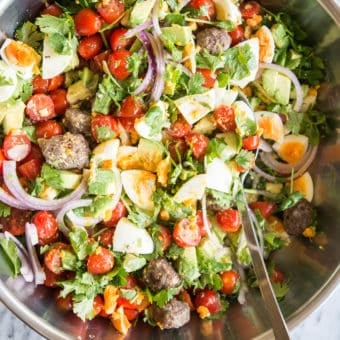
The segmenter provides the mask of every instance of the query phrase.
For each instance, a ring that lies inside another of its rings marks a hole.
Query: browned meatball
[[[159,291],[163,289],[174,288],[178,286],[182,282],[178,274],[174,269],[171,264],[164,258],[152,259],[144,270],[143,276],[143,280],[146,285],[151,291],[155,292]]]
[[[165,306],[161,308],[155,305],[152,305],[149,310],[150,311],[150,315],[153,321],[155,321],[160,328],[163,329],[179,328],[189,322],[190,318],[190,309],[189,305],[185,302],[178,300],[174,298],[169,302]]]
[[[309,203],[306,199],[302,199],[293,206],[289,208],[284,211],[283,219],[283,223],[288,234],[296,236],[302,234],[305,229],[310,226],[313,220],[313,207],[310,202]]]
[[[45,158],[46,162],[57,169],[82,169],[88,166],[89,162],[89,158],[90,150],[88,144],[83,135],[79,134],[72,134],[68,132],[63,135],[54,136],[48,139],[43,138],[38,140],[38,143]]]
[[[216,55],[224,51],[229,48],[231,43],[231,39],[227,31],[219,28],[213,27],[209,28],[206,28],[197,33],[197,43],[200,47],[204,48],[211,54]]]
[[[77,108],[70,108],[68,109],[67,109],[64,116],[63,123],[65,127],[68,131],[72,133],[77,134],[79,133],[87,136],[91,136],[91,115],[88,113],[84,111]]]

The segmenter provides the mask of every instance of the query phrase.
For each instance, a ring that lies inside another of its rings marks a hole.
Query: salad
[[[136,0],[61,1],[46,3],[36,18],[21,24],[12,38],[5,38],[0,48],[0,105],[1,139],[0,236],[1,270],[12,276],[22,275],[26,281],[53,288],[57,293],[56,304],[65,312],[71,311],[84,321],[99,317],[110,318],[114,327],[124,335],[138,319],[163,329],[178,328],[189,322],[191,312],[196,312],[202,319],[217,318],[227,311],[229,304],[236,300],[244,304],[247,289],[256,285],[239,210],[248,204],[277,298],[281,299],[287,294],[289,278],[270,260],[272,252],[289,244],[291,237],[305,237],[312,240],[317,231],[317,215],[313,204],[313,180],[308,170],[315,157],[320,139],[329,132],[325,115],[315,109],[319,83],[325,76],[325,65],[309,45],[306,34],[287,13],[272,13],[255,1],[209,0]]]

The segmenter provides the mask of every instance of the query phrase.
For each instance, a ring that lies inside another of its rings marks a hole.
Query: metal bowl
[[[283,271],[289,274],[291,278],[289,295],[279,304],[291,330],[321,304],[340,282],[339,262],[340,258],[340,212],[340,141],[339,130],[335,130],[340,121],[340,4],[330,0],[263,0],[262,3],[265,7],[288,10],[295,14],[317,47],[316,51],[327,59],[328,69],[327,83],[321,86],[318,105],[320,109],[328,113],[334,121],[335,135],[320,147],[317,159],[311,168],[315,184],[315,195],[314,202],[318,210],[322,232],[318,236],[316,242],[312,243],[306,239],[294,239],[290,246],[276,253],[275,260]],[[95,320],[85,323],[69,314],[63,314],[56,309],[50,291],[44,287],[25,283],[19,278],[14,280],[0,275],[0,300],[18,317],[43,336],[52,339],[89,338],[106,339],[119,338],[119,334],[109,324],[107,320]],[[250,292],[246,305],[233,304],[223,319],[212,321],[202,321],[194,317],[188,325],[177,330],[161,331],[140,323],[130,332],[128,338],[167,339],[249,339],[254,337],[271,338],[270,325],[259,293],[255,290]],[[0,0],[0,41],[6,35],[11,36],[17,24],[37,13],[42,4],[42,0]]]

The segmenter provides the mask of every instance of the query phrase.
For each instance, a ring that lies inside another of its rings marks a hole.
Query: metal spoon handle
[[[262,256],[258,242],[255,229],[252,221],[250,217],[250,211],[243,191],[242,191],[244,207],[241,203],[238,208],[241,213],[241,218],[244,231],[251,257],[254,270],[260,290],[272,327],[275,339],[280,340],[289,340],[290,338],[287,326],[282,314],[269,279],[265,263]]]

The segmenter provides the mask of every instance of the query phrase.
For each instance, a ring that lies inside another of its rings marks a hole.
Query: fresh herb
[[[38,31],[38,26],[33,23],[29,21],[25,21],[22,26],[17,29],[15,33],[15,38],[18,40],[23,42],[27,44],[36,50],[40,50],[42,41],[44,38],[44,34]]]
[[[0,217],[6,217],[10,216],[11,212],[11,207],[2,202],[0,202]],[[2,189],[0,189],[0,190],[4,190]]]
[[[226,58],[224,54],[217,55],[217,56],[210,54],[205,50],[203,50],[203,51],[197,54],[196,53],[196,58],[197,66],[201,68],[207,68],[211,70],[212,72],[216,71],[216,70],[224,67],[226,62]]]
[[[203,87],[204,79],[203,75],[200,73],[195,73],[189,80],[187,84],[187,93],[188,95],[201,93],[205,91],[205,88]]]
[[[130,72],[131,72],[133,77],[136,78],[137,78],[142,71],[143,71],[144,67],[145,56],[142,54],[135,52],[136,53],[132,53],[127,59],[128,66],[127,67]]]
[[[175,296],[181,291],[182,287],[180,285],[179,287],[173,288],[163,289],[156,293],[153,293],[147,288],[145,292],[147,297],[150,302],[151,303],[155,303],[158,307],[162,308],[163,307]]]
[[[95,243],[94,241],[89,239],[88,235],[85,229],[81,228],[77,228],[69,234],[70,243],[71,243],[73,249],[79,260],[84,260],[86,257],[94,252],[98,245],[96,241]]]
[[[255,161],[255,154],[252,152],[242,149],[236,157],[235,160],[237,164],[241,167],[245,169],[251,169]]]
[[[225,209],[230,207],[233,201],[233,198],[231,194],[212,189],[207,189],[208,199],[213,204],[217,204],[221,209]]]
[[[17,249],[16,245],[15,245],[14,241],[5,239],[5,238],[1,236],[0,239],[0,271],[1,273],[15,277],[20,273],[21,266],[21,262],[18,256]]]

